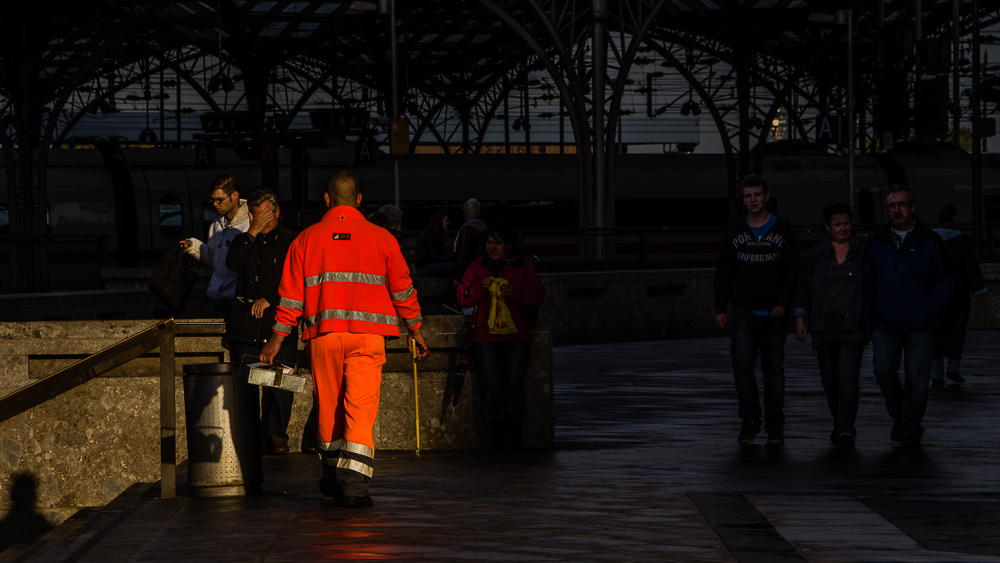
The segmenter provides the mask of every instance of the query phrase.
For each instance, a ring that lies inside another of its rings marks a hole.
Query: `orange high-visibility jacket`
[[[388,231],[371,223],[355,208],[340,205],[328,211],[319,223],[306,229],[293,241],[287,256],[279,289],[280,298],[273,331],[286,336],[297,326],[299,317],[304,316],[303,341],[330,332],[363,333],[399,337],[399,318],[411,329],[419,328],[421,323],[420,309],[407,266],[396,240]]]

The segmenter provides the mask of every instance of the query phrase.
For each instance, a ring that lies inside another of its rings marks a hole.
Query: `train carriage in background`
[[[193,149],[153,149],[123,148],[103,154],[95,149],[52,149],[48,171],[49,231],[57,237],[80,237],[102,242],[81,250],[64,241],[49,245],[49,265],[53,288],[74,289],[74,274],[100,263],[124,267],[148,266],[179,239],[191,236],[202,238],[217,215],[208,203],[207,186],[216,174],[229,171],[239,178],[244,198],[263,186],[261,162],[241,158],[234,149],[217,148],[214,169],[199,169]],[[421,230],[434,209],[448,209],[454,225],[461,222],[461,204],[472,196],[483,202],[483,217],[488,221],[505,218],[523,230],[562,229],[564,240],[578,223],[577,156],[544,154],[502,156],[452,155],[413,157],[400,161],[405,230]],[[674,244],[653,246],[651,252],[682,252],[697,248],[705,254],[718,246],[712,231],[720,231],[727,220],[726,165],[724,155],[674,154],[616,154],[614,184],[616,228],[700,227],[699,232],[678,238]],[[917,215],[933,223],[942,204],[957,204],[962,222],[971,222],[971,156],[963,154],[915,154],[899,152],[856,156],[857,221],[866,225],[887,221],[883,200],[886,187],[897,182],[907,182],[917,195]],[[763,171],[771,186],[773,208],[799,226],[819,226],[825,203],[848,198],[847,157],[825,154],[767,154]],[[319,218],[323,192],[330,173],[346,167],[360,176],[366,204],[374,206],[393,201],[392,159],[383,158],[374,166],[354,166],[354,146],[345,144],[308,150],[309,221]],[[984,215],[987,222],[1000,221],[1000,156],[983,155]],[[292,205],[290,150],[279,150],[278,183],[286,224],[300,225],[299,209]],[[6,248],[0,248],[0,283],[5,287],[9,268]],[[0,202],[0,235],[7,232],[5,201]],[[0,199],[6,200],[7,176],[0,173]],[[531,247],[545,260],[543,244]],[[532,240],[545,239],[536,232]]]

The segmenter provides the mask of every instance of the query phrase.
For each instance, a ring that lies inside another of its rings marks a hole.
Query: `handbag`
[[[186,253],[179,245],[175,245],[172,249],[168,249],[163,255],[157,265],[148,283],[148,287],[153,294],[172,311],[178,311],[182,309],[185,302],[196,282],[197,276],[192,266],[186,258]]]

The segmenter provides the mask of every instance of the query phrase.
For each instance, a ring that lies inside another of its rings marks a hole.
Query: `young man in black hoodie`
[[[730,226],[725,234],[716,269],[714,289],[717,325],[722,329],[732,324],[732,358],[742,427],[738,440],[741,444],[751,443],[761,430],[761,406],[755,372],[756,359],[760,354],[764,388],[764,414],[769,444],[784,444],[784,346],[787,334],[788,315],[793,303],[800,262],[799,244],[792,226],[786,219],[768,212],[767,206],[770,196],[766,179],[752,173],[741,180],[740,191],[748,215]],[[727,307],[731,302],[733,307],[732,317],[727,314]]]

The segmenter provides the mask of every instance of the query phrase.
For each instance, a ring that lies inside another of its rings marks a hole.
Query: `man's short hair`
[[[886,199],[887,198],[894,193],[899,193],[901,192],[906,194],[908,198],[908,203],[913,204],[915,203],[915,198],[912,189],[908,186],[904,184],[896,184],[888,188],[886,195]]]
[[[277,195],[272,190],[262,189],[253,193],[248,200],[248,206],[261,206],[265,201],[270,203],[272,210],[275,210],[280,208]]]
[[[741,194],[745,188],[761,187],[764,193],[768,193],[769,189],[767,181],[763,176],[755,174],[748,174],[741,180],[739,188]]]
[[[210,183],[210,193],[214,193],[217,190],[221,190],[228,196],[235,192],[239,192],[240,189],[239,182],[233,174],[229,173],[223,173],[216,176]]]
[[[346,170],[342,170],[333,174],[328,182],[327,191],[332,204],[342,203],[344,204],[353,203],[361,192],[360,185],[357,176],[351,172]]]
[[[938,219],[939,223],[944,223],[948,224],[955,223],[957,219],[958,213],[957,206],[950,204],[946,204],[940,208]]]
[[[476,219],[479,217],[481,210],[481,204],[475,199],[473,198],[466,201],[463,205],[463,213],[470,219]]]
[[[839,214],[844,214],[848,215],[849,219],[853,220],[853,212],[847,204],[840,202],[834,202],[825,206],[824,211],[824,224],[828,226],[831,225],[832,217]]]
[[[379,212],[386,216],[390,224],[391,223],[398,223],[401,219],[403,212],[399,207],[390,204],[386,204],[379,208]]]

